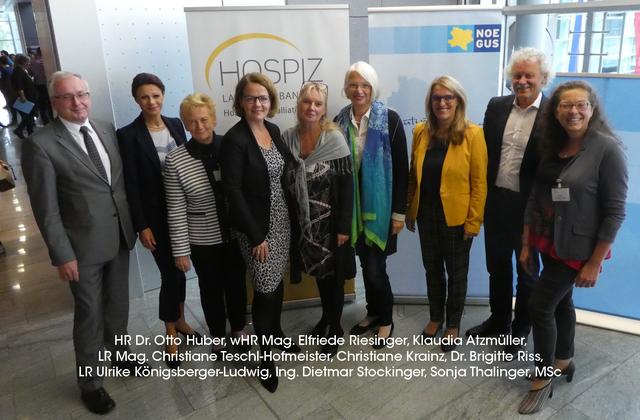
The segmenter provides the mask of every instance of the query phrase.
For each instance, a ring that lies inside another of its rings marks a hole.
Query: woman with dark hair
[[[423,262],[426,272],[430,319],[422,334],[426,337],[436,337],[446,320],[446,326],[441,347],[444,352],[453,350],[458,336],[466,297],[471,240],[479,233],[483,218],[487,187],[487,151],[482,128],[466,120],[467,97],[460,83],[450,76],[441,76],[432,82],[425,101],[427,122],[417,124],[414,130],[409,182],[407,229],[414,232],[417,219]]]
[[[558,86],[550,97],[545,113],[545,135],[541,138],[542,158],[526,209],[520,263],[529,272],[536,270],[531,258],[531,249],[535,248],[542,257],[543,269],[530,298],[529,309],[533,327],[534,349],[538,356],[530,390],[519,405],[519,414],[537,413],[552,395],[554,377],[564,375],[570,383],[576,370],[573,361],[576,316],[572,298],[573,287],[594,287],[602,268],[603,261],[610,257],[611,246],[624,219],[628,177],[625,157],[620,142],[606,122],[596,94],[591,86],[581,81],[571,81]]]
[[[252,317],[255,331],[259,338],[262,359],[260,368],[268,370],[268,376],[261,379],[261,384],[270,392],[275,392],[278,384],[274,363],[267,357],[271,350],[268,339],[272,337],[284,342],[277,347],[285,351],[299,352],[300,348],[284,337],[280,321],[284,290],[283,279],[289,255],[291,230],[288,199],[283,188],[283,178],[285,165],[291,158],[288,148],[282,141],[279,128],[265,119],[274,116],[278,109],[278,98],[276,89],[272,81],[260,73],[249,73],[242,78],[236,86],[233,106],[235,113],[242,118],[224,136],[222,154],[222,175],[229,202],[231,223],[237,233],[244,258],[254,286]]]
[[[147,73],[140,73],[133,78],[131,89],[132,96],[141,109],[141,113],[133,122],[117,131],[122,161],[128,200],[135,229],[142,245],[151,251],[160,273],[161,281],[159,300],[159,318],[164,321],[167,337],[174,338],[180,333],[186,336],[201,337],[187,322],[184,317],[185,285],[185,274],[175,266],[171,251],[167,221],[167,213],[163,178],[165,156],[187,140],[180,119],[167,117],[161,114],[164,98],[165,86],[157,76]],[[170,340],[166,347],[166,362],[169,367],[178,367],[180,363],[176,357],[178,350],[175,340]]]
[[[15,62],[13,71],[11,75],[11,83],[13,88],[17,95],[16,101],[24,102],[28,101],[34,104],[29,113],[18,111],[21,117],[21,122],[13,132],[21,139],[25,139],[24,131],[26,128],[28,136],[32,134],[34,130],[34,120],[37,110],[36,104],[38,99],[37,89],[32,77],[29,72],[29,57],[22,54],[17,54],[15,58]]]
[[[337,340],[344,333],[340,323],[344,302],[344,280],[355,277],[355,257],[349,240],[353,202],[353,186],[350,151],[340,129],[327,118],[327,85],[320,83],[308,82],[300,89],[297,102],[297,114],[298,124],[283,133],[283,141],[290,147],[295,162],[293,171],[288,172],[287,184],[294,193],[298,224],[295,255],[301,262],[300,269],[315,277],[322,304],[322,317],[312,331],[312,335],[323,337],[327,336],[332,339],[321,347],[321,352],[334,356],[338,349]]]
[[[397,113],[378,100],[379,92],[378,76],[374,68],[366,62],[356,62],[345,72],[344,91],[351,104],[343,108],[335,119],[346,138],[352,155],[354,186],[354,206],[352,216],[350,240],[360,258],[367,302],[367,316],[350,329],[350,335],[360,335],[377,328],[377,335],[373,348],[382,349],[393,332],[392,312],[393,308],[393,295],[386,267],[387,256],[396,252],[398,234],[404,226],[406,208],[408,165],[406,138],[401,119]]]
[[[226,350],[226,319],[230,322],[232,336],[248,343],[238,346],[242,352],[249,349],[247,334],[244,330],[246,306],[245,266],[236,240],[232,238],[228,221],[228,207],[222,184],[220,164],[220,150],[222,137],[215,134],[216,118],[214,102],[207,94],[194,93],[183,100],[180,106],[181,119],[192,137],[185,145],[177,148],[166,157],[165,182],[169,229],[172,251],[177,268],[183,272],[189,271],[191,260],[197,273],[202,308],[208,328],[214,340],[211,351],[218,354]]]

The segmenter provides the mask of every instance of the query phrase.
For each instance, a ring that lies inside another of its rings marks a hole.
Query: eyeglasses
[[[315,89],[326,95],[327,95],[328,91],[328,86],[326,83],[320,82],[311,81],[307,81],[302,84],[300,91],[302,92],[303,90],[310,89],[314,88]]]
[[[57,99],[67,102],[70,102],[76,99],[79,101],[87,100],[90,95],[90,92],[86,91],[82,92],[78,92],[74,94],[73,93],[67,94],[55,95],[54,98]]]
[[[434,103],[440,103],[443,99],[446,103],[450,103],[457,99],[458,98],[454,95],[441,95],[443,96],[437,95],[433,95],[430,100]]]
[[[270,102],[270,100],[269,96],[264,95],[260,96],[253,96],[247,95],[243,97],[244,102],[251,104],[253,104],[257,102],[260,102],[260,104],[266,104]]]
[[[558,105],[558,109],[562,110],[563,111],[570,111],[574,106],[579,112],[583,112],[587,110],[591,105],[589,101],[580,101],[578,102],[560,102]]]
[[[347,89],[354,91],[358,90],[359,88],[364,91],[368,91],[372,90],[372,86],[370,84],[366,83],[359,84],[357,83],[351,83],[347,84]]]

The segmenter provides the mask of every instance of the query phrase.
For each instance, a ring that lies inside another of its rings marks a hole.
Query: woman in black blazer
[[[280,323],[283,294],[282,278],[288,261],[291,234],[290,225],[289,202],[285,195],[282,181],[285,165],[291,158],[289,150],[282,141],[278,127],[266,121],[267,117],[274,116],[278,108],[278,96],[273,83],[261,73],[249,73],[241,79],[235,89],[234,110],[242,119],[224,135],[222,150],[222,176],[229,203],[231,225],[236,230],[242,252],[254,285],[252,312],[253,322],[263,356],[270,351],[270,346],[264,341],[268,336],[284,338]],[[278,382],[273,362],[262,360],[261,367],[269,372],[269,377],[260,381],[269,392],[275,392]],[[286,339],[285,344],[277,347],[285,351],[299,352],[301,348]]]
[[[147,73],[140,73],[132,80],[132,95],[140,107],[142,112],[133,122],[117,131],[124,172],[128,200],[134,225],[143,246],[151,251],[161,275],[161,286],[159,300],[159,317],[165,324],[167,337],[176,337],[178,333],[187,336],[201,337],[184,319],[184,308],[186,280],[184,273],[175,266],[171,250],[167,222],[167,213],[163,180],[163,170],[165,157],[172,150],[185,143],[186,138],[183,126],[178,118],[169,118],[161,115],[165,86],[157,76]],[[169,355],[177,355],[178,347],[172,339],[167,346],[166,362],[169,367],[179,367],[179,360]]]

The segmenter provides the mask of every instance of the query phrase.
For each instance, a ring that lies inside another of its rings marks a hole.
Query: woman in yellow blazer
[[[466,120],[466,96],[459,82],[450,76],[442,76],[432,81],[425,103],[427,121],[418,124],[414,127],[408,198],[407,226],[410,231],[415,231],[415,221],[418,225],[423,262],[426,271],[427,289],[430,311],[430,320],[422,333],[424,337],[435,337],[442,327],[446,317],[446,328],[440,345],[445,352],[455,349],[466,296],[469,256],[472,240],[479,232],[483,217],[487,188],[486,174],[487,164],[487,152],[482,128]]]

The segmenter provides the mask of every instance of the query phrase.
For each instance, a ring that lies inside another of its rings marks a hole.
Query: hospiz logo
[[[321,80],[318,71],[323,61],[323,57],[302,57],[302,53],[298,47],[288,40],[278,35],[267,33],[245,33],[230,38],[222,42],[213,49],[206,62],[205,69],[205,77],[207,84],[210,88],[214,81],[219,81],[221,86],[229,85],[234,86],[246,73],[259,72],[269,77],[275,84],[296,82],[298,85],[308,81],[316,81]],[[221,59],[221,53],[239,43],[255,41],[256,40],[267,40],[297,52],[296,57],[288,55],[276,56],[270,56],[266,58],[240,58],[236,57]]]

